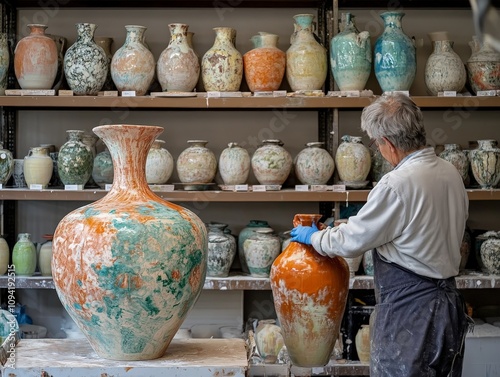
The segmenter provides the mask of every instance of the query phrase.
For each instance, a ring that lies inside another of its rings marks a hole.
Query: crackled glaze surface
[[[469,161],[467,157],[458,144],[444,144],[444,151],[439,154],[439,157],[453,164],[460,174],[464,182],[466,182],[468,178],[469,165]]]
[[[470,161],[473,174],[475,179],[480,184],[481,188],[493,188],[497,186],[500,181],[500,148],[497,147],[497,142],[494,140],[478,140],[478,148],[470,151]]]
[[[179,178],[182,183],[211,183],[215,177],[217,169],[217,161],[214,153],[206,147],[207,141],[203,140],[189,140],[187,143],[191,145],[183,151],[181,153],[177,158],[176,167]]]
[[[481,43],[475,35],[472,41],[469,43],[472,53],[466,64],[469,81],[473,91],[477,94],[477,91],[492,90],[500,89],[500,52],[495,51],[490,45]]]
[[[231,142],[222,152],[219,158],[219,171],[224,184],[229,185],[245,184],[247,180],[250,170],[250,156],[247,150],[239,146],[237,143]]]
[[[264,140],[262,145],[253,153],[251,160],[251,166],[254,174],[259,183],[263,185],[280,185],[285,182],[292,168],[293,162],[290,154],[282,145],[284,144],[279,140]]]
[[[500,232],[492,232],[491,236],[485,241],[481,245],[480,252],[480,256],[484,272],[495,275],[500,275]]]
[[[256,277],[269,277],[272,264],[281,251],[281,242],[279,238],[272,229],[265,228],[255,230],[243,243],[243,247],[245,259],[250,275]]]
[[[172,156],[168,150],[161,146],[165,144],[165,140],[155,140],[151,148],[148,153],[146,164],[146,179],[149,184],[163,184],[167,182],[173,172],[174,166],[174,161]]]
[[[14,159],[12,153],[8,150],[3,148],[3,144],[0,144],[0,184],[5,185],[11,176],[13,172],[14,166]]]
[[[436,95],[440,92],[447,91],[453,91],[460,92],[464,87],[466,80],[466,72],[464,64],[459,56],[453,49],[453,42],[448,40],[433,41],[434,46],[434,50],[427,60],[425,68],[425,84],[428,90],[431,95]]]
[[[205,225],[195,214],[188,210],[159,198],[148,187],[145,177],[145,166],[148,150],[163,128],[154,126],[109,125],[93,128],[94,132],[106,143],[112,156],[115,170],[113,186],[108,194],[102,199],[73,211],[61,220],[54,234],[52,268],[55,286],[62,304],[86,336],[99,357],[118,360],[145,360],[157,358],[162,356],[200,293],[204,283],[206,272],[207,236]]]
[[[267,221],[263,220],[250,220],[248,224],[241,230],[238,236],[238,254],[242,271],[245,273],[249,273],[248,267],[246,263],[243,245],[245,240],[253,234],[257,230],[265,228],[272,229],[269,225]]]
[[[334,159],[323,147],[324,143],[318,142],[313,142],[305,144],[307,147],[299,152],[295,159],[295,172],[297,177],[302,184],[315,185],[319,185],[326,184],[331,177],[335,169]]]
[[[271,269],[270,280],[276,310],[283,334],[286,347],[293,364],[302,367],[313,367],[322,366],[328,363],[338,335],[349,288],[349,273],[347,264],[343,258],[330,258],[319,255],[311,246],[295,242],[291,242],[287,248],[276,259]],[[294,225],[310,225],[319,221],[322,215],[307,215],[301,214],[294,217]]]
[[[68,130],[69,140],[61,146],[58,156],[58,173],[61,180],[64,185],[84,185],[89,179],[92,173],[94,156],[93,156],[91,148],[82,141],[84,131],[78,130]]]
[[[235,256],[237,247],[235,238],[230,234],[225,233],[223,229],[227,228],[227,224],[212,223],[207,224],[208,232],[208,244],[207,267],[207,276],[212,277],[228,277],[230,269]]]
[[[64,70],[67,83],[75,95],[96,95],[102,88],[106,80],[108,72],[108,60],[106,54],[103,49],[94,42],[94,35],[97,25],[88,23],[78,23],[76,25],[78,36],[76,42],[71,46],[67,50],[64,57]]]
[[[371,168],[371,158],[369,150],[361,142],[361,137],[357,137],[346,135],[344,135],[335,155],[335,162],[340,180],[346,182],[358,182],[365,181]]]

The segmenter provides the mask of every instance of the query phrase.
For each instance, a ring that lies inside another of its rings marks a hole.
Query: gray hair
[[[381,96],[368,106],[363,109],[361,117],[361,129],[366,132],[371,139],[380,140],[384,137],[388,139],[395,147],[405,152],[410,152],[426,146],[426,135],[422,113],[419,107],[406,95],[399,93],[394,93]]]

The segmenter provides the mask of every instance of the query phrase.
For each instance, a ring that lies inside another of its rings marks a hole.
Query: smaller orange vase
[[[277,48],[278,36],[274,34],[262,33],[251,38],[255,48],[247,52],[243,57],[245,78],[250,91],[254,92],[261,91],[271,91],[278,90],[284,77],[286,62],[286,53]]]
[[[346,303],[349,286],[349,269],[344,259],[339,257],[329,258],[318,254],[312,246],[292,241],[287,248],[276,258],[271,270],[270,279],[276,312],[281,326],[285,344],[291,360],[294,365],[301,367],[317,367],[325,365],[329,362],[339,331]],[[296,214],[293,221],[294,226],[302,225],[307,226],[318,223],[322,215],[316,214]]]

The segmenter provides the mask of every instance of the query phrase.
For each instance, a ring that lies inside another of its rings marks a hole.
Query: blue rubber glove
[[[319,230],[314,222],[312,226],[302,226],[300,225],[292,229],[291,233],[289,234],[292,236],[291,241],[295,242],[299,242],[307,245],[311,245],[311,238],[312,234],[313,234]]]

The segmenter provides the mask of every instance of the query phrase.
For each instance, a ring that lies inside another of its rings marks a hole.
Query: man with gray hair
[[[349,258],[359,256],[368,250],[373,250],[375,291],[377,302],[374,313],[371,346],[370,377],[416,377],[461,376],[465,336],[471,320],[466,314],[464,301],[455,284],[454,276],[458,275],[461,256],[460,247],[468,215],[468,198],[460,174],[454,166],[436,156],[433,148],[427,146],[422,112],[408,96],[401,94],[383,95],[364,109],[361,118],[361,127],[378,147],[382,156],[395,168],[381,179],[369,194],[367,202],[356,215],[349,218],[346,224],[322,230],[312,227],[299,226],[292,230],[292,241],[311,244],[319,254],[331,257],[339,256]]]

